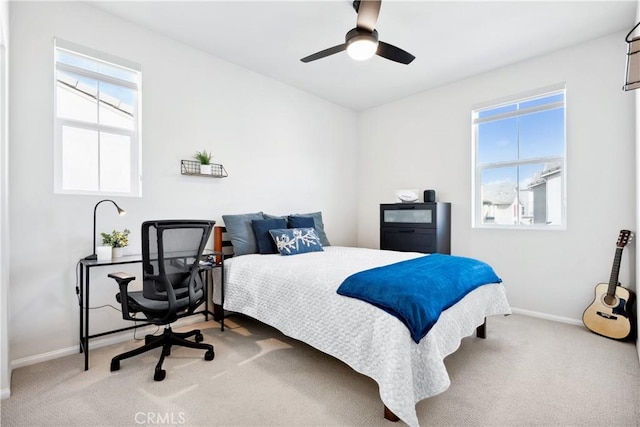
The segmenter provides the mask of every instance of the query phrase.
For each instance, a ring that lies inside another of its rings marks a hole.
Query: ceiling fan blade
[[[381,5],[381,0],[359,0],[357,8],[357,27],[360,28],[365,29],[372,32],[375,28],[379,14]]]
[[[308,56],[301,59],[302,62],[306,63],[320,59],[334,54],[346,50],[347,46],[345,42],[344,44],[338,45],[318,52]]]
[[[396,62],[404,64],[408,64],[412,62],[416,57],[409,53],[404,50],[397,47],[381,41],[379,41],[378,48],[376,52],[377,55]]]

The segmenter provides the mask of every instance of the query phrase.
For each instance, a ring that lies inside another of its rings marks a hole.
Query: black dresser
[[[427,253],[435,253],[450,254],[450,241],[451,229],[450,225],[451,213],[451,203],[406,203],[380,204],[380,248],[385,250],[408,251]]]

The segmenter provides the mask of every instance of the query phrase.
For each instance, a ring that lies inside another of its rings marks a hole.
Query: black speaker
[[[436,194],[435,190],[430,189],[424,191],[424,202],[436,202]]]

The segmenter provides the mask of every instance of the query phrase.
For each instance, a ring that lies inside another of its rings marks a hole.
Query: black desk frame
[[[90,273],[92,268],[139,263],[142,263],[142,255],[139,254],[135,255],[127,255],[122,257],[105,260],[93,260],[79,259],[79,285],[77,289],[79,308],[79,352],[84,354],[84,370],[89,370],[89,341],[90,339],[121,332],[141,327],[145,327],[149,324],[136,325],[107,331],[91,335],[89,333],[90,293]],[[209,315],[217,319],[218,317],[209,308],[209,278],[211,278],[212,294],[215,282],[211,273],[214,268],[221,268],[221,297],[224,302],[224,262],[217,263],[213,262],[209,265],[205,265],[201,266],[200,272],[205,274],[206,279],[205,294],[205,309],[189,314],[191,315],[204,314],[205,320],[209,321]],[[224,260],[224,254],[210,250],[206,250],[203,256],[213,255]],[[224,331],[224,316],[220,318],[221,326],[221,331]]]

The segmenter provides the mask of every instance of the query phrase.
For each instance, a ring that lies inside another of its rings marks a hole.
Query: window
[[[564,228],[566,219],[565,206],[566,195],[565,130],[565,86],[542,89],[516,98],[477,107],[472,111],[474,179],[473,183],[474,227],[547,228]]]
[[[55,142],[54,189],[55,193],[133,196],[141,196],[140,172],[141,152],[140,125],[140,66],[57,39],[54,46],[55,56],[55,94],[54,98],[55,126]]]

